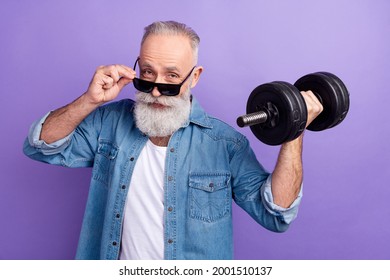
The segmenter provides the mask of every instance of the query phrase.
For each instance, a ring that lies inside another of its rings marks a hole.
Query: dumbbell
[[[318,72],[306,75],[297,80],[293,85],[289,83],[280,81],[276,81],[260,85],[253,90],[248,99],[247,104],[247,114],[237,118],[237,125],[241,127],[250,126],[253,133],[259,140],[269,145],[279,145],[285,142],[296,139],[305,129],[307,121],[307,111],[306,104],[303,97],[300,92],[311,90],[323,106],[323,111],[306,129],[313,131],[320,131],[331,128],[341,123],[346,116],[349,109],[349,94],[347,89],[343,82],[336,75],[326,72]]]

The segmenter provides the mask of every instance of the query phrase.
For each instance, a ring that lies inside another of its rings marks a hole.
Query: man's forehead
[[[148,43],[157,44],[157,45],[166,44],[172,42],[178,46],[178,47],[191,48],[190,40],[187,36],[180,34],[151,34],[146,38],[141,47]]]
[[[184,36],[180,35],[150,35],[144,42],[141,47],[140,53],[141,63],[144,67],[143,63],[147,63],[154,64],[157,62],[164,62],[166,67],[179,67],[181,66],[176,64],[188,64],[186,63],[192,64],[193,56],[193,52],[188,38]]]

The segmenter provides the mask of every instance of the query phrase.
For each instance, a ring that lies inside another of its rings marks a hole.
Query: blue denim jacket
[[[194,97],[189,121],[170,138],[166,157],[164,207],[164,238],[165,244],[164,259],[233,259],[232,214],[232,199],[260,224],[271,231],[280,232],[286,231],[290,223],[296,217],[302,192],[288,210],[273,204],[271,189],[271,177],[258,162],[245,137],[223,122],[207,115]],[[78,127],[75,131],[65,138],[49,145],[39,139],[41,128],[46,116],[32,125],[29,136],[24,145],[24,153],[32,159],[68,167],[93,167],[91,183],[76,258],[81,259],[117,259],[120,251],[123,212],[133,170],[138,157],[148,138],[136,128],[132,113],[134,102],[130,100],[122,100],[102,106],[89,115]]]

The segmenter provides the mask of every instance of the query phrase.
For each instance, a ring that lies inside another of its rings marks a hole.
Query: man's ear
[[[201,74],[203,71],[203,67],[201,66],[199,66],[195,68],[193,77],[191,85],[191,88],[194,88],[198,82]]]

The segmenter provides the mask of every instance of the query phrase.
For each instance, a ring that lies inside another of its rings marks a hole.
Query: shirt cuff
[[[30,128],[28,137],[29,143],[31,146],[35,148],[40,150],[44,155],[51,155],[56,154],[60,152],[66,148],[69,144],[73,132],[67,136],[62,139],[56,141],[52,143],[48,144],[44,141],[40,139],[40,137],[43,125],[45,121],[51,112],[48,112],[47,114],[33,123]]]
[[[262,187],[261,193],[264,204],[267,211],[274,215],[282,218],[285,223],[289,224],[297,217],[298,211],[299,206],[302,198],[303,192],[303,184],[301,185],[300,190],[298,196],[291,205],[290,207],[286,208],[276,205],[273,200],[272,189],[271,190],[272,180],[272,174],[270,174],[266,182]]]

